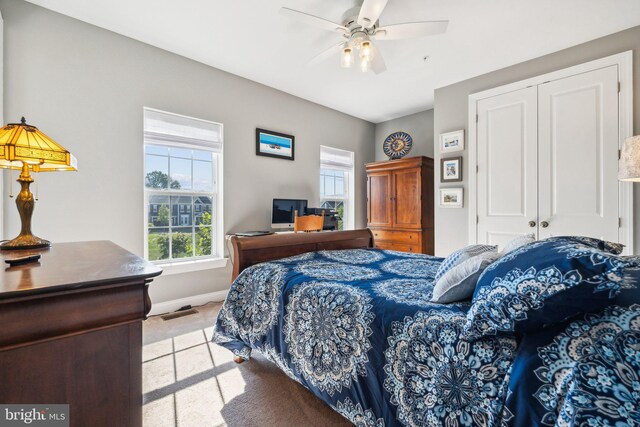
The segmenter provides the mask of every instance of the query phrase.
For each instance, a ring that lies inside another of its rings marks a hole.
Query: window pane
[[[147,144],[145,146],[145,153],[148,154],[153,154],[165,156],[168,156],[169,152],[169,148],[165,146],[159,146]]]
[[[211,162],[212,160],[212,152],[204,150],[193,150],[193,158],[197,160],[202,160]]]
[[[145,186],[148,188],[168,188],[168,158],[154,155],[145,155]]]
[[[149,197],[148,214],[148,227],[164,227],[169,226],[170,222],[169,223],[170,218],[169,197],[167,196],[152,195]]]
[[[335,180],[335,195],[338,196],[344,196],[345,193],[344,188],[344,177],[342,176],[340,177],[336,177]]]
[[[176,148],[172,147],[170,150],[170,156],[173,157],[179,158],[190,159],[192,158],[192,150],[188,149]]]
[[[192,242],[193,236],[193,229],[190,227],[181,227],[179,228],[173,228],[171,234],[172,258],[184,258],[193,257],[193,246]]]
[[[170,187],[173,189],[181,189],[186,190],[191,189],[191,160],[189,160],[171,157],[170,159],[171,177]]]
[[[184,226],[190,226],[193,224],[192,201],[192,196],[171,196],[171,215],[172,219],[171,224],[173,227]]]
[[[193,191],[200,191],[213,192],[213,175],[212,162],[197,161],[193,161]]]
[[[195,198],[194,209],[195,209],[194,213],[195,223],[197,225],[212,225],[212,213],[213,201],[211,197],[201,196]]]
[[[195,251],[197,256],[203,256],[212,254],[212,227],[208,226],[202,226],[198,227],[197,226],[195,239],[196,245]]]
[[[169,258],[169,235],[168,228],[156,228],[154,229],[150,229],[148,235],[148,252],[149,260],[153,261],[156,260],[164,260]]]
[[[344,204],[343,202],[337,202],[335,208],[338,214],[339,219],[338,222],[338,230],[343,230],[344,228],[345,213]]]
[[[325,196],[329,197],[334,195],[335,193],[335,178],[332,176],[329,176],[325,177]]]

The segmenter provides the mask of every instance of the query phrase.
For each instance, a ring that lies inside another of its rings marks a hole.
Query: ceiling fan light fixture
[[[371,62],[373,58],[373,49],[370,40],[366,40],[361,43],[360,48],[360,57],[361,61],[364,61]]]
[[[353,55],[352,48],[349,46],[343,48],[341,56],[341,66],[344,68],[350,68],[352,65],[354,61],[353,60]]]

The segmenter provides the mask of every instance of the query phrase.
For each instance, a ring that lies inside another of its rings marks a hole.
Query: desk
[[[142,426],[142,321],[152,307],[147,291],[150,280],[162,270],[108,241],[54,244],[50,249],[35,251],[0,251],[0,328],[0,403],[49,404],[66,403],[70,405],[70,425],[100,427],[125,426],[138,427]],[[42,254],[40,262],[10,268],[3,260],[33,252]]]

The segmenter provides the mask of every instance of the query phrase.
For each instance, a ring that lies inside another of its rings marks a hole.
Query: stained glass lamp
[[[31,221],[35,201],[29,187],[34,180],[29,172],[66,171],[77,171],[77,160],[69,151],[55,142],[35,127],[28,124],[23,116],[20,123],[10,123],[0,129],[0,167],[18,170],[22,171],[17,181],[21,186],[21,190],[16,199],[16,204],[21,220],[21,231],[17,237],[0,245],[0,249],[6,250],[13,249],[30,249],[49,247],[51,242],[33,235],[31,231]]]

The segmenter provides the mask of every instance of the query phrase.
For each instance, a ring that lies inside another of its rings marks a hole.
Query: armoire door
[[[405,169],[393,172],[393,204],[393,222],[394,226],[402,228],[421,228],[421,194],[420,189],[421,175],[421,168],[416,168]]]
[[[392,209],[391,190],[392,192],[391,172],[384,172],[370,173],[368,177],[368,186],[367,190],[368,204],[368,226],[381,227],[390,227],[392,224]]]
[[[538,199],[537,142],[537,90],[535,86],[477,101],[478,122],[477,129],[477,242],[502,245],[516,236],[529,233],[537,234]]]
[[[539,204],[540,238],[556,235],[585,235],[618,242],[619,197],[617,176],[618,162],[618,69],[616,65],[538,85]]]

